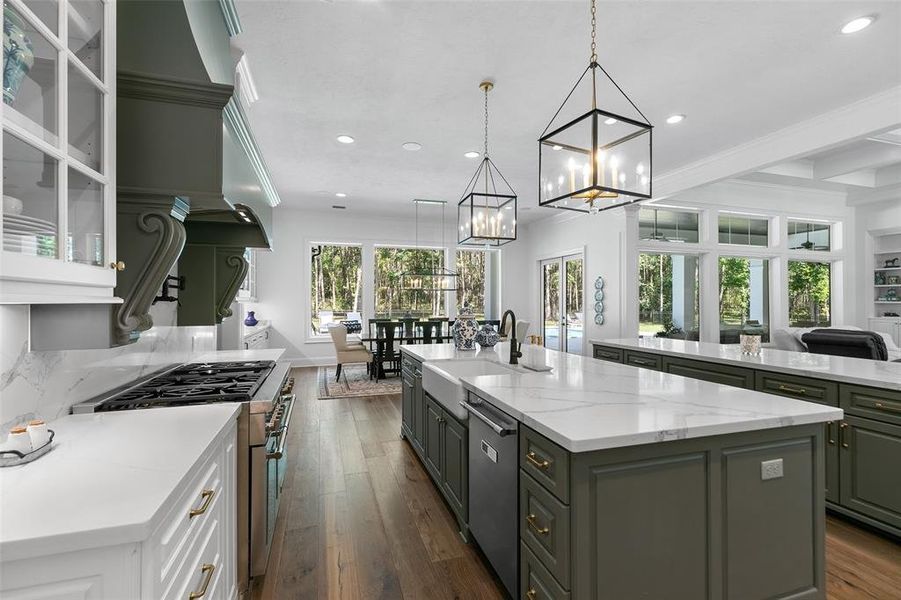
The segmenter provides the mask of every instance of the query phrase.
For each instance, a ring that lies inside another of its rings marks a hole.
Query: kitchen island
[[[773,597],[824,598],[823,422],[842,419],[840,409],[524,345],[522,365],[551,368],[550,372],[533,372],[521,367],[502,374],[462,376],[458,379],[470,401],[486,403],[518,422],[518,510],[518,538],[509,542],[519,546],[519,598],[615,598],[638,597],[699,598]],[[402,429],[461,522],[461,532],[481,507],[469,504],[467,469],[479,447],[469,436],[468,422],[454,414],[453,399],[432,397],[416,375],[426,368],[441,368],[442,361],[480,360],[504,364],[510,350],[502,343],[494,349],[462,352],[449,345],[404,346],[404,420]]]

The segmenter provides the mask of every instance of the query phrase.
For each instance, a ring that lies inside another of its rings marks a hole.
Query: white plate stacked
[[[52,256],[56,254],[56,225],[52,222],[23,215],[10,214],[5,212],[3,216],[3,250],[33,255]]]

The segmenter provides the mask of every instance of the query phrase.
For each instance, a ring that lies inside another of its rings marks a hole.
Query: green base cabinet
[[[724,365],[667,354],[656,354],[662,362],[664,372],[743,387],[766,393],[843,408],[847,417],[841,422],[828,422],[823,425],[823,439],[825,499],[828,507],[836,512],[887,532],[896,537],[901,537],[901,392],[832,381],[827,373],[816,377],[789,375],[761,368],[751,369]],[[646,359],[654,354],[595,344],[592,355],[596,358],[652,369],[657,366]]]
[[[823,463],[823,428],[819,425],[806,425],[581,453],[556,458],[557,473],[551,480],[566,479],[568,494],[550,490],[530,474],[537,466],[521,450],[528,440],[541,445],[543,436],[525,427],[520,428],[520,479],[521,597],[527,600],[550,598],[608,599],[639,598],[743,599],[780,597],[825,599]],[[762,480],[761,462],[782,458],[785,475],[775,479]]]
[[[468,538],[468,427],[447,411],[433,398],[422,389],[422,363],[405,355],[402,359],[402,414],[401,435],[407,439],[458,521],[463,538]]]

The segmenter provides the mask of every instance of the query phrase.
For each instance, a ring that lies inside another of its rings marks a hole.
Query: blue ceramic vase
[[[468,306],[464,306],[452,327],[452,333],[456,349],[461,350],[473,350],[476,336],[478,332],[478,324],[472,312]]]
[[[34,63],[34,51],[32,43],[25,33],[25,24],[17,13],[6,4],[4,8],[3,69],[3,100],[7,104],[12,106],[21,85]]]
[[[245,318],[244,323],[247,326],[255,326],[258,324],[258,320],[255,317],[254,311],[248,311],[247,317]]]
[[[495,346],[499,340],[499,335],[498,333],[491,324],[485,323],[477,332],[475,338],[476,343],[483,348],[489,348]]]

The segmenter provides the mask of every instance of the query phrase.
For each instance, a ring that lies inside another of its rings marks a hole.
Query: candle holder
[[[759,356],[761,352],[761,335],[745,334],[740,334],[740,343],[741,353],[745,355],[755,356]]]

